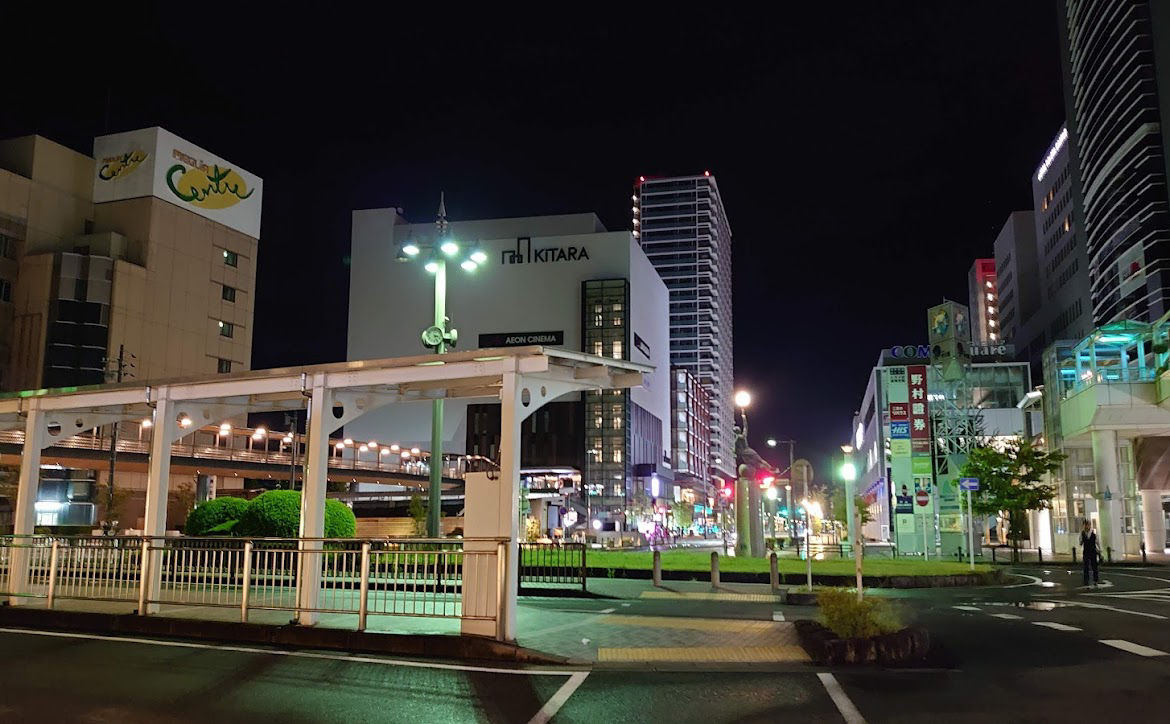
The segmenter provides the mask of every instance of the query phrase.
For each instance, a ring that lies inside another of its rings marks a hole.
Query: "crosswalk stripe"
[[[975,606],[961,605],[954,605],[953,608],[959,610],[965,611],[980,612],[981,610],[980,608]]]
[[[1000,613],[990,614],[990,615],[997,618],[1008,620],[1021,620],[1023,617],[1014,614]]]
[[[1164,656],[1168,654],[1162,651],[1124,640],[1100,640],[1100,642],[1109,646],[1125,651],[1146,657]]]
[[[1034,621],[1033,623],[1036,625],[1053,629],[1059,631],[1080,631],[1083,629],[1076,627],[1056,622],[1042,621]]]

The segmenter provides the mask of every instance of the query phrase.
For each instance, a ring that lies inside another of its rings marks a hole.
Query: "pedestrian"
[[[1083,578],[1085,587],[1090,584],[1090,569],[1092,573],[1092,582],[1094,586],[1099,585],[1099,552],[1097,534],[1087,519],[1083,521],[1080,541],[1083,551]]]

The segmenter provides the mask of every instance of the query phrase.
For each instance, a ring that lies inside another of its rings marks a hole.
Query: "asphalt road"
[[[929,590],[897,593],[904,616],[931,629],[936,654],[928,666],[909,670],[824,670],[811,666],[660,670],[637,667],[522,671],[309,652],[282,652],[167,642],[115,640],[55,634],[0,631],[0,722],[333,722],[568,722],[765,722],[794,721],[945,722],[1170,721],[1170,568],[1105,568],[1101,589],[1079,589],[1080,570],[1031,567],[1007,585],[993,588]],[[670,613],[655,602],[654,616]]]

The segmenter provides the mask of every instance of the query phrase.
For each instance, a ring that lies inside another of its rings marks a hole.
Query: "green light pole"
[[[445,198],[441,195],[436,225],[437,233],[434,241],[426,243],[407,240],[400,245],[397,256],[398,262],[409,262],[419,257],[425,251],[429,252],[423,269],[435,276],[433,325],[424,330],[421,337],[423,345],[437,354],[444,354],[457,343],[457,330],[450,326],[450,320],[446,313],[447,275],[447,262],[459,253],[461,244],[451,235],[445,209]],[[440,397],[432,401],[432,417],[427,518],[427,536],[431,538],[441,537],[441,501],[444,400]],[[488,257],[477,242],[460,265],[466,272],[474,272]]]
[[[856,488],[857,470],[850,458],[854,448],[848,444],[841,447],[844,456],[840,471],[841,477],[845,483],[846,491],[847,508],[849,519],[849,535],[854,555],[856,584],[858,601],[862,600],[863,594],[862,558],[864,545],[862,536],[860,511],[856,504]]]

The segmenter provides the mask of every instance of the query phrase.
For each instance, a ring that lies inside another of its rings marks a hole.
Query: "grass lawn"
[[[918,576],[963,574],[972,572],[969,563],[924,561],[905,558],[866,558],[862,569],[865,575],[913,575]],[[588,568],[652,569],[652,553],[590,550],[587,555]],[[666,570],[710,572],[710,552],[703,552],[671,550],[662,552],[662,568]],[[743,572],[766,573],[770,570],[768,558],[740,558],[720,555],[720,568],[721,572]],[[853,575],[855,562],[850,559],[813,560],[813,574],[836,575]],[[802,573],[806,571],[806,562],[793,558],[778,558],[778,566],[781,573]],[[991,565],[976,564],[975,573],[983,573],[993,570]]]

